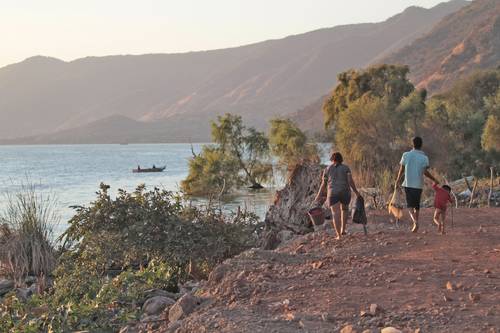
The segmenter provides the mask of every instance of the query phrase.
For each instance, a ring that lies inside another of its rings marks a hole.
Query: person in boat
[[[137,170],[141,170],[140,165],[138,165],[137,168]]]

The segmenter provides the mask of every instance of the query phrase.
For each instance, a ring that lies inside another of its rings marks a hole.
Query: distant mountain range
[[[477,70],[500,67],[500,0],[476,0],[468,5],[446,17],[442,20],[430,31],[410,44],[388,55],[376,60],[372,63],[406,64],[410,67],[410,79],[418,88],[426,88],[431,94],[441,92],[451,87],[453,83]],[[311,132],[317,132],[322,130],[322,114],[321,109],[326,95],[290,116],[305,130]]]
[[[264,129],[272,116],[289,115],[309,105],[333,87],[338,73],[349,68],[363,67],[380,59],[402,59],[389,54],[398,50],[405,50],[423,39],[416,40],[432,29],[441,19],[465,6],[469,2],[455,0],[427,9],[412,7],[383,22],[340,26],[229,49],[178,54],[158,54],[131,56],[90,57],[67,62],[52,58],[38,56],[0,69],[0,143],[94,143],[207,141],[209,137],[209,121],[226,112],[240,114],[248,124]],[[417,61],[418,57],[408,57],[409,61]]]

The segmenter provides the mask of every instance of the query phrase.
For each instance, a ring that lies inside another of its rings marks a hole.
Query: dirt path
[[[252,250],[228,261],[213,272],[203,295],[207,300],[204,305],[183,322],[180,332],[337,332],[351,324],[356,332],[379,332],[382,327],[393,326],[405,332],[464,332],[500,332],[500,209],[459,209],[455,214],[455,227],[444,236],[438,235],[431,223],[431,210],[423,210],[421,227],[418,234],[410,234],[408,222],[397,229],[386,221],[390,218],[382,211],[370,215],[369,236],[364,236],[359,226],[350,226],[350,235],[338,242],[332,235],[324,231],[311,234],[293,240],[274,251]],[[377,304],[377,309],[370,310],[370,304]]]

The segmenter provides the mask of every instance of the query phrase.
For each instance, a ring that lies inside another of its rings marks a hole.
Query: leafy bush
[[[63,332],[79,330],[114,332],[129,322],[138,321],[147,290],[160,289],[176,292],[178,283],[190,277],[203,278],[221,261],[255,245],[259,226],[256,215],[242,211],[227,215],[211,206],[201,208],[184,206],[179,195],[156,188],[148,192],[142,184],[132,193],[120,190],[115,199],[109,195],[109,186],[102,184],[95,200],[88,206],[75,207],[77,213],[69,222],[69,228],[61,237],[63,247],[57,268],[53,271],[54,285],[44,296],[36,295],[24,304],[13,292],[0,303],[0,332]]]
[[[25,303],[17,298],[14,293],[8,294],[0,305],[0,332],[67,332],[79,330],[88,330],[94,332],[115,332],[127,322],[139,320],[142,312],[141,307],[146,299],[147,291],[153,289],[164,289],[168,290],[174,288],[171,277],[172,273],[168,265],[152,261],[147,268],[136,271],[128,270],[111,279],[105,276],[88,275],[85,271],[77,270],[66,272],[60,277],[56,281],[53,293],[43,296],[35,295]],[[75,288],[79,291],[76,298]]]
[[[69,222],[69,227],[62,237],[67,250],[61,259],[68,257],[67,261],[81,266],[80,268],[98,275],[103,274],[110,270],[120,270],[126,268],[136,268],[146,265],[153,259],[165,262],[180,274],[185,274],[188,266],[194,262],[210,268],[218,262],[239,252],[252,245],[255,239],[256,216],[247,213],[232,217],[222,214],[212,207],[204,208],[184,207],[179,196],[167,191],[156,188],[146,192],[143,184],[132,193],[120,190],[115,200],[108,194],[109,186],[102,184],[97,199],[89,207],[76,207],[77,213]]]

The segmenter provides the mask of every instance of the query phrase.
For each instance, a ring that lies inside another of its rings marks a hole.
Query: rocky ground
[[[157,332],[359,332],[391,332],[387,327],[394,327],[393,332],[500,332],[500,211],[496,209],[459,209],[454,211],[454,225],[445,236],[437,234],[431,222],[432,210],[426,208],[422,214],[422,224],[418,234],[409,233],[409,223],[403,223],[399,229],[389,222],[389,216],[384,212],[372,212],[369,217],[369,233],[366,237],[359,226],[350,225],[349,236],[337,242],[331,232],[322,230],[292,239],[273,251],[252,249],[218,266],[204,285],[196,294],[200,305],[189,302],[185,312],[177,306],[169,316],[177,321],[168,323],[168,307],[164,314],[164,320]]]

